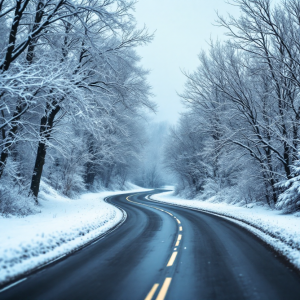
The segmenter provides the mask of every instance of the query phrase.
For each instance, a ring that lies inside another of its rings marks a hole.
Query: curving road
[[[257,238],[246,230],[227,220],[216,216],[183,208],[152,202],[145,199],[146,195],[160,192],[160,189],[150,192],[131,195],[120,195],[111,197],[109,201],[127,211],[127,220],[116,230],[97,242],[88,246],[65,259],[49,266],[43,270],[31,275],[24,281],[0,293],[0,299],[56,299],[105,299],[119,300],[152,299],[161,300],[165,299],[176,300],[244,299],[283,299],[287,300],[300,299],[300,274],[294,271],[276,257],[275,253],[267,247]]]

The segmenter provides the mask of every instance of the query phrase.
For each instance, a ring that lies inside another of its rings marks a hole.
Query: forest
[[[300,83],[300,0],[276,2],[268,0],[231,0],[231,4],[240,7],[240,17],[217,15],[217,25],[223,28],[226,34],[221,40],[210,41],[209,49],[199,54],[199,66],[193,71],[185,71],[186,85],[180,96],[186,108],[176,126],[169,128],[168,124],[151,122],[149,117],[158,107],[152,100],[151,87],[147,80],[148,71],[142,67],[137,49],[150,43],[154,36],[145,27],[139,28],[134,17],[135,1],[119,0],[16,0],[0,0],[0,111],[0,213],[30,213],[39,202],[38,196],[44,182],[65,196],[73,198],[85,191],[120,188],[126,189],[126,183],[130,181],[140,186],[151,188],[170,184],[175,185],[176,194],[204,200],[214,197],[223,202],[265,203],[271,207],[291,212],[300,210],[300,184],[299,135],[300,105],[299,101]]]
[[[150,100],[151,92],[146,78],[148,71],[142,68],[135,48],[148,44],[154,36],[145,28],[138,28],[133,14],[134,1],[120,0],[32,0],[0,0],[0,93],[1,103],[0,126],[1,130],[0,143],[0,211],[7,213],[21,212],[27,214],[38,200],[38,195],[43,181],[68,197],[74,197],[83,191],[117,187],[122,188],[135,167],[141,159],[141,153],[146,142],[145,137],[146,114],[155,111],[156,104]]]
[[[0,0],[0,299],[103,299],[107,300],[246,299],[299,300],[300,290],[300,23],[300,0],[166,0],[162,1],[144,0]]]
[[[180,94],[187,109],[182,115],[178,125],[171,130],[165,153],[165,162],[169,170],[175,174],[178,182],[177,193],[186,195],[191,198],[198,196],[204,200],[216,195],[221,201],[263,202],[274,208],[283,209],[289,213],[300,209],[300,188],[299,135],[300,105],[299,101],[300,83],[300,1],[296,0],[276,2],[267,0],[232,0],[231,4],[240,7],[240,17],[218,15],[217,24],[225,30],[226,35],[223,41],[210,41],[209,51],[202,51],[199,55],[199,66],[192,72],[184,72],[186,79],[185,90]]]

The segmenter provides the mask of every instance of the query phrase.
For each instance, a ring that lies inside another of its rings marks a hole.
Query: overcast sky
[[[142,57],[142,65],[147,69],[151,70],[149,77],[149,82],[153,89],[155,96],[153,100],[158,104],[159,108],[156,119],[160,121],[166,120],[173,124],[178,120],[179,112],[184,109],[176,92],[182,92],[184,88],[185,79],[180,70],[181,69],[189,71],[195,70],[198,65],[198,60],[197,56],[201,49],[207,49],[207,44],[211,37],[215,39],[222,36],[222,29],[213,25],[216,19],[216,10],[222,15],[229,13],[234,15],[238,15],[238,10],[230,5],[224,0],[139,0],[136,6],[136,11],[135,15],[140,27],[144,24],[148,27],[150,32],[156,31],[154,41],[149,45],[140,49],[138,52]]]

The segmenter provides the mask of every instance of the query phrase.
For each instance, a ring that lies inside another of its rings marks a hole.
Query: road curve
[[[287,300],[300,299],[300,278],[299,273],[291,269],[276,257],[275,253],[267,247],[255,236],[237,225],[225,219],[205,213],[145,200],[146,195],[158,193],[160,189],[150,192],[138,193],[134,195],[119,195],[111,197],[109,201],[127,211],[127,220],[116,230],[97,242],[75,253],[66,259],[58,262],[30,276],[22,282],[0,293],[0,299],[73,299],[86,299],[139,300],[143,299],[172,300],[248,299],[283,299]]]

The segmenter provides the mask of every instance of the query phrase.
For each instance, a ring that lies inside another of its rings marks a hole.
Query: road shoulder
[[[191,200],[176,198],[170,191],[164,193],[152,195],[149,200],[161,202],[168,204],[200,211],[216,215],[220,217],[225,218],[243,227],[255,235],[268,245],[291,264],[295,269],[300,270],[300,218],[294,215],[285,215],[280,212],[260,207],[253,207],[249,208],[230,205],[222,203],[213,203],[197,200]]]
[[[0,248],[0,292],[8,286],[22,280],[27,276],[67,257],[73,253],[102,238],[107,234],[114,230],[124,222],[126,218],[126,212],[109,203],[109,196],[133,192],[144,191],[144,189],[128,191],[89,193],[81,195],[79,199],[73,200],[57,194],[54,190],[48,189],[47,193],[42,194],[39,207],[40,213],[23,217],[12,217],[8,218],[0,217],[0,227],[5,229],[0,232],[1,243]]]

